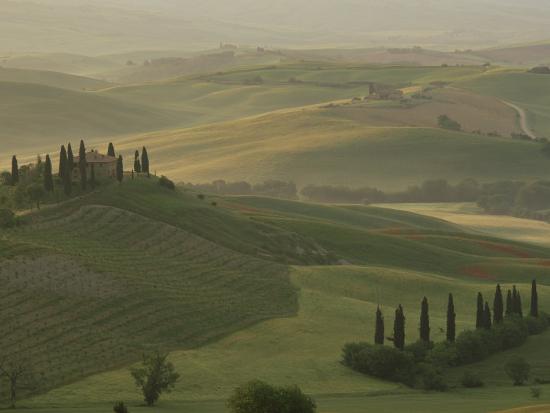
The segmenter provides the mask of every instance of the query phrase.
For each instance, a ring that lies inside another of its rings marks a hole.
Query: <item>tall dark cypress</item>
[[[12,163],[11,182],[14,187],[19,181],[19,171],[18,162],[16,156],[17,155],[13,155],[12,159]]]
[[[456,315],[455,311],[453,295],[449,294],[448,302],[447,315],[447,326],[446,333],[447,341],[451,343],[455,342],[456,334]]]
[[[499,283],[496,288],[493,306],[493,310],[494,324],[497,324],[502,323],[504,316],[504,305],[501,287]]]
[[[50,192],[54,191],[54,183],[53,178],[52,165],[51,160],[49,154],[47,154],[45,159],[44,172],[44,187],[45,191]]]
[[[112,142],[110,142],[108,146],[108,148],[107,155],[112,157],[116,157],[115,152],[114,146]]]
[[[476,328],[478,329],[483,328],[484,324],[484,303],[482,294],[479,291],[477,298],[477,302],[476,323]]]
[[[506,317],[510,317],[513,316],[514,312],[513,303],[513,298],[511,290],[508,290],[507,292],[506,305],[506,309],[505,313]]]
[[[118,160],[117,158],[116,173],[117,181],[122,182],[123,178],[123,173],[124,175],[123,168],[123,160],[122,155],[119,155]]]
[[[516,298],[516,307],[515,305],[516,310],[515,311],[516,315],[522,318],[523,316],[523,309],[521,296],[518,290]]]
[[[70,174],[72,174],[72,172],[75,166],[74,160],[74,156],[72,148],[71,143],[68,143],[67,150],[67,158],[68,162],[67,163]]]
[[[147,174],[148,178],[150,176],[149,161],[148,155],[147,151],[145,147],[142,148],[141,167],[142,171]]]
[[[430,329],[429,310],[429,306],[428,301],[426,297],[424,297],[421,304],[420,328],[420,338],[423,342],[430,343]]]
[[[60,155],[60,173],[63,185],[65,195],[70,196],[72,192],[72,175],[69,164],[68,160],[67,153],[64,146],[62,145]]]
[[[85,145],[83,140],[80,141],[79,154],[79,171],[80,173],[81,187],[84,192],[87,188],[87,169],[86,150]]]
[[[383,345],[384,343],[384,337],[385,331],[383,315],[381,311],[380,307],[378,307],[376,312],[376,316],[375,333],[374,341],[376,345]]]
[[[491,316],[491,312],[490,307],[488,302],[485,302],[484,308],[483,321],[483,328],[487,329],[491,329],[492,325]]]
[[[531,293],[530,312],[530,316],[535,318],[539,316],[538,302],[538,298],[537,285],[536,280],[532,281]]]
[[[518,290],[514,284],[512,292],[512,311],[513,315],[515,315],[521,317],[523,316],[522,308],[522,304],[520,294]]]
[[[142,171],[142,167],[141,165],[139,151],[137,150],[135,151],[134,166],[134,171],[137,173],[141,173]]]
[[[405,318],[403,308],[400,304],[395,312],[394,331],[394,346],[399,349],[403,351],[405,344]]]

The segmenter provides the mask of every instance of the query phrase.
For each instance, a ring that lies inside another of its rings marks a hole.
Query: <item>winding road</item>
[[[530,137],[531,139],[536,140],[537,138],[536,134],[535,134],[529,126],[528,122],[527,115],[524,109],[510,102],[502,100],[503,103],[508,106],[512,108],[519,114],[520,120],[520,126],[524,134]]]

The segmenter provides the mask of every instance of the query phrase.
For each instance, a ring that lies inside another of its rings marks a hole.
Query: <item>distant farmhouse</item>
[[[94,150],[86,153],[86,168],[87,176],[90,178],[92,167],[96,178],[116,178],[116,170],[117,158],[107,155],[101,154],[96,150]],[[73,169],[73,179],[76,180],[80,178],[80,169],[76,167]],[[77,166],[79,163],[79,158],[77,155],[74,159],[74,164]]]

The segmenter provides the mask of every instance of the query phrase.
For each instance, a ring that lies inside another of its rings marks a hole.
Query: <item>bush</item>
[[[176,188],[176,187],[173,181],[170,180],[170,179],[163,175],[159,179],[159,185],[163,187],[167,188],[171,190],[175,190]]]
[[[252,381],[245,385],[238,387],[230,398],[227,403],[231,413],[314,413],[316,410],[316,404],[311,398],[304,394],[297,386],[287,387],[275,387],[261,381]]]
[[[428,355],[430,350],[433,346],[431,343],[427,343],[423,341],[419,340],[414,343],[407,345],[404,350],[412,355],[415,362],[423,362]]]
[[[450,367],[459,365],[457,350],[455,344],[444,341],[445,342],[436,343],[428,354],[427,361],[439,367]]]
[[[113,411],[116,413],[129,413],[128,409],[127,408],[123,402],[116,402],[114,406],[113,407]]]
[[[483,382],[477,373],[470,371],[465,371],[463,375],[461,380],[461,384],[466,388],[477,388],[485,386]]]
[[[524,384],[528,380],[530,372],[530,364],[523,358],[519,356],[515,356],[508,360],[508,362],[504,365],[506,374],[513,380],[514,385],[518,386]]]
[[[545,331],[548,327],[548,320],[544,317],[539,317],[537,318],[529,316],[524,319],[527,327],[528,333],[530,335],[535,335],[540,334]]]
[[[421,364],[420,367],[420,374],[422,381],[423,387],[425,390],[429,390],[443,392],[447,390],[448,386],[443,375],[441,371],[430,364]]]
[[[542,393],[542,389],[539,387],[531,387],[530,391],[533,398],[539,399]]]
[[[10,228],[16,225],[16,221],[15,214],[10,209],[4,208],[0,208],[0,228]]]
[[[438,126],[444,129],[456,131],[460,131],[462,128],[460,124],[446,115],[442,115],[438,117]]]

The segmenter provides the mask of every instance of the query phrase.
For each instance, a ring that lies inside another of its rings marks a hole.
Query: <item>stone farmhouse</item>
[[[91,177],[91,170],[93,169],[96,178],[116,178],[116,170],[117,158],[98,153],[97,149],[86,153],[86,159],[87,177]],[[77,155],[74,159],[73,180],[77,180],[80,179],[79,158]]]

